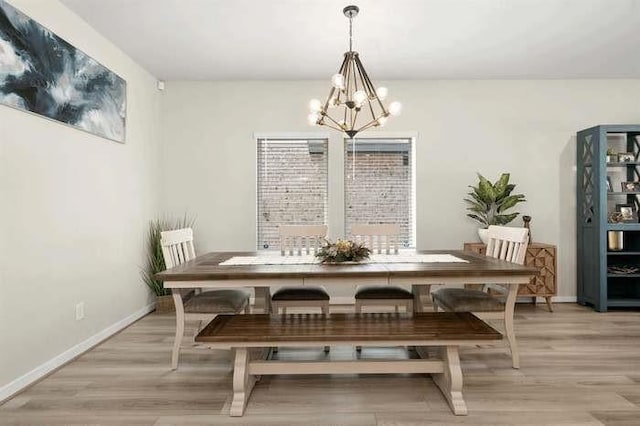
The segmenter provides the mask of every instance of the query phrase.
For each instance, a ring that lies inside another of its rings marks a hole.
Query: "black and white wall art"
[[[35,113],[109,139],[125,142],[126,104],[126,82],[110,70],[57,36],[3,0],[0,0],[0,103],[12,107]]]

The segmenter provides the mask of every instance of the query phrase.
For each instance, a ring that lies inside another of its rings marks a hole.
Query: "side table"
[[[546,301],[549,311],[553,311],[551,298],[557,294],[557,288],[556,277],[557,273],[556,252],[556,246],[542,243],[530,243],[527,248],[525,259],[525,265],[536,267],[539,271],[539,275],[531,279],[530,283],[526,285],[521,285],[518,292],[518,296],[532,297],[534,304],[536,301],[536,297],[544,297]],[[486,244],[479,243],[464,243],[464,250],[484,254],[486,250]]]

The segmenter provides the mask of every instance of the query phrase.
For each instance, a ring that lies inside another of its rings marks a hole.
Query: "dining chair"
[[[249,294],[240,290],[215,290],[203,292],[196,288],[187,289],[173,289],[172,293],[176,310],[176,327],[174,344],[172,352],[171,366],[172,370],[177,369],[186,320],[195,320],[200,321],[193,337],[218,314],[236,314],[242,312],[249,313]],[[193,242],[193,232],[191,228],[184,228],[175,230],[161,232],[161,245],[163,257],[167,268],[172,268],[196,257]]]
[[[281,256],[298,256],[315,254],[322,246],[327,236],[328,229],[327,225],[280,225],[279,230]],[[309,287],[283,287],[277,290],[271,297],[271,311],[277,313],[281,312],[286,314],[287,308],[292,307],[318,307],[324,315],[328,315],[330,308],[330,296],[323,287]],[[329,346],[324,347],[325,352],[329,352]]]
[[[393,286],[365,286],[358,289],[355,295],[355,313],[361,313],[364,306],[391,306],[395,308],[395,312],[399,312],[399,307],[403,306],[406,312],[412,313],[414,296],[411,292],[401,287]],[[398,254],[399,242],[400,226],[396,224],[353,224],[351,228],[351,235],[354,240],[363,244],[370,249],[373,253]]]
[[[434,311],[440,308],[445,311],[460,312],[472,312],[483,320],[492,319],[502,320],[511,354],[513,368],[519,368],[519,353],[515,336],[513,321],[515,301],[517,291],[510,292],[505,287],[495,284],[485,284],[482,290],[466,288],[442,288],[432,293]],[[500,226],[489,226],[486,256],[504,260],[522,265],[524,263],[529,237],[527,228],[520,228]],[[507,293],[507,299],[490,294],[489,289],[503,295]]]
[[[326,238],[328,229],[327,225],[281,225],[279,229],[281,256],[298,256],[315,254],[322,246]],[[285,313],[288,307],[316,307],[320,308],[322,313],[329,314],[329,307],[330,295],[321,287],[284,287],[277,290],[271,297],[272,312],[279,313],[280,309]]]

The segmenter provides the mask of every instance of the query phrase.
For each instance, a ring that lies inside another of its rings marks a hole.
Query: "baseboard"
[[[8,399],[61,366],[87,351],[95,346],[128,326],[155,309],[155,302],[146,306],[103,330],[34,369],[4,386],[0,388],[0,405]]]

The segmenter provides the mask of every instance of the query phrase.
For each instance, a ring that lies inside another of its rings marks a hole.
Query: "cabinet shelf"
[[[607,277],[612,278],[640,278],[640,273],[636,273],[632,274],[607,274]]]
[[[640,251],[607,251],[607,255],[610,256],[640,256]]]
[[[635,299],[631,298],[611,298],[613,299],[608,299],[607,304],[610,307],[640,307],[640,298]]]
[[[613,195],[617,196],[622,195],[636,195],[640,194],[640,191],[623,191],[625,192],[619,191],[611,191],[607,192],[607,195]]]
[[[614,223],[616,224],[611,223],[607,224],[606,228],[607,230],[616,231],[640,231],[640,223],[632,222],[634,223]]]
[[[606,163],[606,166],[609,167],[619,167],[636,166],[640,165],[640,162],[634,162],[616,162]]]

